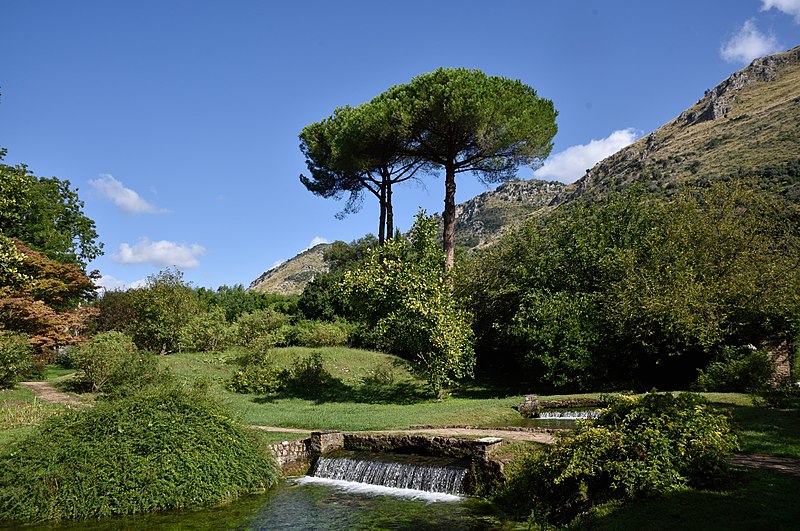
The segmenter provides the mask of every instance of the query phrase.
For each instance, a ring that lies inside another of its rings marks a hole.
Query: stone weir
[[[319,457],[339,451],[365,451],[373,453],[395,453],[463,459],[467,472],[465,480],[466,493],[473,495],[483,494],[501,482],[503,473],[501,462],[492,458],[493,453],[503,445],[503,439],[495,437],[488,437],[472,440],[411,434],[364,434],[344,433],[336,431],[312,432],[311,437],[303,440],[290,441],[269,445],[272,452],[285,475],[303,475],[312,471]]]

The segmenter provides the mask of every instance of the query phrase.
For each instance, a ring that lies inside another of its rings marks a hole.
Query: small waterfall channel
[[[584,420],[597,418],[600,414],[598,411],[594,410],[567,411],[555,410],[549,411],[540,411],[538,417],[538,418],[543,419],[568,420]]]
[[[353,452],[319,457],[312,475],[300,479],[299,483],[322,483],[350,490],[380,494],[384,494],[435,501],[452,501],[460,499],[465,495],[464,481],[467,474],[467,467],[461,462],[445,458],[435,458],[395,454],[384,454],[378,455]]]

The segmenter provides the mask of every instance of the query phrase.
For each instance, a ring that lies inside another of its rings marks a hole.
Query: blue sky
[[[377,229],[377,206],[368,196],[361,211],[338,221],[334,216],[345,205],[310,194],[298,180],[305,167],[296,136],[304,126],[329,116],[337,106],[362,104],[390,87],[440,67],[464,67],[523,81],[556,104],[559,130],[551,159],[539,171],[521,167],[519,178],[539,177],[571,182],[600,159],[675,117],[718,83],[756,57],[800,45],[800,0],[630,1],[380,1],[176,1],[0,0],[0,146],[8,148],[7,163],[25,162],[36,175],[68,179],[78,190],[88,216],[94,219],[106,254],[89,266],[101,270],[106,286],[130,285],[170,265],[177,265],[195,286],[248,284],[265,270],[319,241],[352,240]],[[402,186],[395,192],[395,221],[405,231],[418,208],[440,212],[444,193],[442,178],[425,177],[423,186]],[[463,201],[487,189],[471,175],[460,176],[456,201]]]

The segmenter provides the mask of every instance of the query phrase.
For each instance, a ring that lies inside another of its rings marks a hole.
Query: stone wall
[[[311,439],[302,439],[304,440],[285,441],[269,445],[269,448],[276,460],[283,474],[288,476],[295,475],[303,475],[307,473],[313,463],[314,456],[311,450]]]
[[[339,450],[357,450],[381,453],[387,452],[459,458],[468,462],[468,469],[465,485],[467,493],[481,495],[491,490],[501,483],[503,478],[503,468],[501,463],[492,457],[495,451],[502,446],[503,440],[494,436],[475,440],[408,434],[391,434],[379,435],[353,434],[330,431],[326,432],[313,432],[310,438],[268,445],[285,476],[308,474],[312,470],[318,457]]]

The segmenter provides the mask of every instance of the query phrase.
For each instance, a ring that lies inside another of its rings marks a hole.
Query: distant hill
[[[651,191],[668,189],[678,182],[748,174],[771,173],[795,166],[800,160],[800,45],[789,51],[757,59],[706,93],[698,102],[667,124],[600,162],[561,196],[556,202],[566,202],[582,195],[602,196],[612,190],[623,188],[634,182],[646,182]]]
[[[251,283],[248,289],[258,291],[288,295],[301,293],[307,283],[314,279],[319,273],[328,271],[328,267],[323,258],[323,253],[331,244],[319,244],[280,264],[266,271]]]
[[[785,52],[757,59],[703,95],[700,100],[667,124],[600,162],[572,185],[538,180],[510,181],[456,206],[456,244],[461,247],[474,248],[491,243],[505,230],[545,208],[554,208],[583,196],[598,198],[636,183],[644,183],[650,191],[668,194],[677,184],[697,180],[751,176],[767,181],[792,199],[800,201],[800,46]],[[322,245],[309,250],[263,274],[251,284],[250,289],[280,293],[298,293],[319,271],[328,271],[322,255],[326,247]]]

